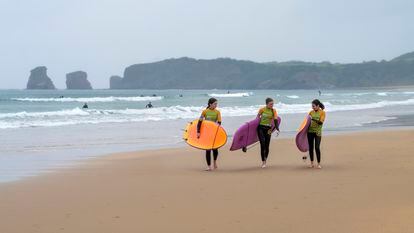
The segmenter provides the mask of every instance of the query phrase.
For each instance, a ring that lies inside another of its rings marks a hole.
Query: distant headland
[[[131,65],[125,69],[123,77],[115,75],[111,76],[109,81],[110,89],[245,89],[329,89],[342,88],[398,86],[414,85],[414,51],[400,56],[388,61],[374,61],[346,64],[323,62],[318,63],[298,61],[261,63],[250,61],[227,58],[208,59],[195,59],[186,57],[169,59],[157,62]],[[52,80],[47,76],[46,67],[42,66],[32,69],[26,89],[55,89]],[[67,89],[92,89],[92,85],[88,82],[86,72],[78,71],[67,74]]]

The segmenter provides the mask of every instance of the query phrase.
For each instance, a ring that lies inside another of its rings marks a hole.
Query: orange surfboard
[[[217,149],[225,145],[227,141],[227,136],[226,132],[223,127],[214,122],[203,120],[201,125],[200,132],[200,136],[201,137],[197,138],[197,125],[199,120],[195,120],[189,123],[188,123],[183,134],[183,138],[189,145],[199,149],[206,150]]]

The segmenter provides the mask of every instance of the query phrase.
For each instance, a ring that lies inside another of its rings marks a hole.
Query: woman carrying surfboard
[[[279,129],[277,119],[277,111],[273,108],[274,102],[272,98],[266,98],[266,106],[260,109],[259,108],[258,117],[260,118],[260,122],[257,131],[258,137],[260,142],[261,154],[262,164],[261,168],[265,168],[267,159],[268,158],[271,135],[274,129],[275,128],[279,134]]]
[[[199,139],[200,135],[200,131],[202,122],[204,120],[215,122],[220,125],[221,125],[221,112],[216,109],[217,107],[217,99],[211,97],[208,101],[208,105],[206,109],[203,110],[199,119],[197,126],[197,136]],[[214,169],[218,169],[217,163],[218,153],[218,149],[214,149],[212,150],[206,150],[206,153],[207,171],[211,171],[212,170],[211,163],[211,152],[213,152],[214,165]]]
[[[312,109],[309,113],[310,118],[311,116],[311,121],[310,126],[309,126],[307,135],[309,146],[309,154],[311,163],[309,167],[312,168],[314,167],[314,150],[316,151],[317,163],[318,163],[317,168],[320,169],[322,168],[320,164],[321,162],[321,156],[320,147],[322,134],[322,130],[323,124],[325,120],[326,115],[324,110],[325,106],[317,99],[316,99],[312,101]]]

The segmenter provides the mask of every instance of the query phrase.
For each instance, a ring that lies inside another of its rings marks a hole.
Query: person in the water
[[[221,114],[219,110],[217,110],[217,106],[218,102],[216,98],[209,98],[207,108],[203,110],[199,119],[197,126],[197,136],[199,139],[200,135],[200,131],[203,119],[204,120],[215,122],[220,125],[221,125],[222,120],[221,119]],[[218,149],[214,149],[212,150],[206,150],[206,159],[207,167],[206,171],[210,171],[212,170],[211,163],[211,152],[213,152],[213,160],[214,158],[213,165],[214,169],[218,169],[217,163],[217,159],[219,154]]]
[[[309,113],[312,119],[307,134],[309,146],[309,155],[311,163],[308,167],[312,168],[314,167],[314,151],[315,149],[317,160],[317,164],[318,162],[317,168],[320,169],[322,168],[321,163],[321,154],[320,147],[322,135],[322,128],[326,117],[325,110],[324,112],[325,106],[317,99],[316,99],[312,101],[312,109]],[[303,158],[306,159],[306,157]]]
[[[153,106],[151,102],[149,102],[146,106],[146,108],[153,108]]]
[[[84,109],[88,109],[88,104],[86,103],[85,102],[82,108]]]
[[[271,98],[267,98],[265,102],[266,102],[266,106],[260,109],[258,113],[258,117],[260,118],[260,122],[258,127],[257,129],[257,133],[259,138],[261,151],[262,168],[265,168],[266,166],[267,159],[269,154],[269,149],[271,137],[272,131],[273,133],[272,122],[278,134],[279,132],[279,128],[277,122],[277,112],[275,108],[274,110],[274,100]]]

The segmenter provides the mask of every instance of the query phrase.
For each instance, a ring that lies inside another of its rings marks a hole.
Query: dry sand
[[[98,158],[79,166],[9,184],[0,185],[0,233],[55,233],[60,232],[93,233],[208,232],[240,232],[263,233],[269,232],[350,233],[385,232],[414,233],[414,130],[351,134],[324,137],[322,141],[322,156],[324,168],[320,170],[306,168],[292,139],[272,140],[269,168],[260,169],[258,146],[246,153],[229,151],[226,147],[220,150],[219,170],[208,172],[202,171],[204,164],[203,152],[190,148],[173,149],[119,154]]]

